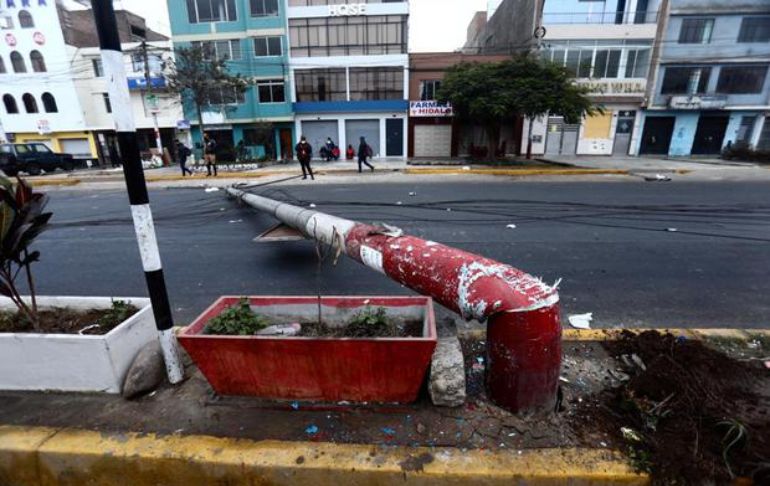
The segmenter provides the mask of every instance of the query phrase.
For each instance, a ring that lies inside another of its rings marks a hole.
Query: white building
[[[55,151],[73,154],[78,158],[95,162],[109,158],[108,144],[115,131],[106,83],[103,77],[97,36],[91,11],[76,3],[50,0],[19,0],[4,3],[0,18],[2,42],[0,46],[0,96],[3,100],[0,110],[3,128],[9,139],[18,142],[41,141]],[[140,133],[140,148],[148,150],[155,146],[152,112],[146,101],[144,64],[138,41],[147,37],[153,87],[158,87],[158,120],[166,147],[171,144],[177,122],[183,118],[180,104],[163,92],[164,80],[160,73],[161,56],[170,56],[170,44],[165,38],[145,28],[143,19],[126,11],[117,11],[117,15],[131,91],[134,118]]]
[[[372,1],[337,5],[335,0],[287,0],[289,5],[287,17],[290,49],[289,65],[296,133],[307,137],[316,153],[329,136],[343,149],[349,144],[357,148],[360,137],[364,136],[377,157],[405,158],[407,151],[406,131],[408,106],[408,2]]]

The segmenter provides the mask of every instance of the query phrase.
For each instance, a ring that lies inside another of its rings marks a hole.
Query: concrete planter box
[[[14,333],[0,333],[0,390],[45,390],[120,393],[125,374],[139,349],[157,336],[150,300],[145,298],[117,298],[139,307],[138,312],[105,335]],[[110,308],[112,299],[108,297],[42,297],[37,298],[39,309],[62,307],[78,310]],[[17,309],[9,298],[1,298],[0,310],[8,311]]]
[[[179,335],[178,339],[217,393],[225,395],[253,396],[276,399],[365,402],[408,403],[416,399],[428,369],[437,339],[432,299],[425,297],[322,297],[322,319],[331,326],[341,325],[367,306],[386,308],[387,315],[422,320],[422,337],[362,338],[264,336],[227,336],[202,334],[208,321],[238,301],[239,297],[221,297]],[[272,318],[279,324],[315,320],[317,315],[317,296],[297,297],[250,297],[250,303],[256,313]]]

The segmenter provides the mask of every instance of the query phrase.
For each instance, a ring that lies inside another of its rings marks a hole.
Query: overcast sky
[[[486,0],[411,0],[410,37],[410,52],[452,51],[464,45],[467,26],[476,11],[486,10]],[[168,34],[170,30],[166,0],[119,0],[115,2],[116,9],[122,7],[145,17],[150,28]]]

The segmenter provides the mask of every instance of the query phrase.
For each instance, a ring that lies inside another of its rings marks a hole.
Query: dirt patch
[[[651,472],[655,484],[725,484],[738,477],[752,478],[755,484],[768,484],[770,480],[770,412],[767,406],[770,401],[770,381],[767,370],[757,362],[735,360],[695,340],[650,331],[637,335],[625,332],[618,341],[607,341],[603,346],[623,367],[628,377],[622,386],[606,389],[580,404],[571,421],[582,442],[593,442],[600,438],[627,452],[637,470]]]
[[[301,323],[302,328],[298,336],[309,337],[347,337],[360,338],[383,337],[422,337],[423,331],[423,323],[420,319],[402,321],[390,320],[372,325],[360,322],[352,322],[342,327],[333,327],[324,322],[305,322]]]
[[[424,466],[433,462],[434,458],[432,454],[427,453],[423,453],[418,456],[409,455],[406,459],[400,462],[399,465],[402,471],[407,472],[424,472]]]
[[[122,304],[118,310],[114,305],[112,309],[95,309],[87,311],[78,311],[67,308],[56,308],[39,312],[39,328],[36,330],[25,316],[18,313],[8,312],[0,312],[0,332],[11,333],[25,333],[64,334],[104,335],[138,311],[136,307],[129,304]]]

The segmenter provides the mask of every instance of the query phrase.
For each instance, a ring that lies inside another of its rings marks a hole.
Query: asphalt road
[[[364,222],[389,222],[412,234],[469,250],[511,264],[554,283],[559,278],[564,319],[571,313],[593,312],[595,327],[638,326],[729,327],[768,327],[770,320],[770,182],[680,182],[652,183],[640,181],[544,182],[507,180],[458,182],[452,177],[449,182],[330,185],[276,185],[253,189],[263,194],[298,204],[316,203],[318,210]],[[318,287],[314,246],[308,242],[256,244],[251,239],[274,222],[226,199],[223,191],[206,193],[202,188],[151,190],[157,233],[174,312],[178,323],[187,323],[221,294],[314,294]],[[51,192],[50,208],[54,211],[53,227],[35,243],[43,257],[35,269],[40,294],[142,296],[146,291],[126,196],[120,191]],[[323,293],[330,294],[398,294],[411,292],[381,275],[343,257],[335,268],[326,263],[319,282]]]

